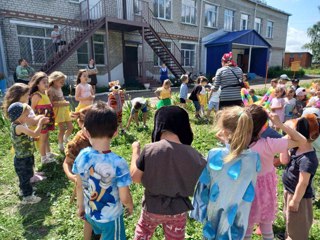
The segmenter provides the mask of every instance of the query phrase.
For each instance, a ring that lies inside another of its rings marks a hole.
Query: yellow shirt
[[[172,98],[171,97],[171,88],[167,89],[166,89],[162,87],[160,88],[159,89],[160,94],[159,98],[162,99]]]

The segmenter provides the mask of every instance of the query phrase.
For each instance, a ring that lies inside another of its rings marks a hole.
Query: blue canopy
[[[221,67],[221,58],[223,54],[232,51],[233,44],[238,45],[245,49],[244,55],[248,55],[249,53],[248,49],[252,47],[250,67],[250,72],[253,72],[261,76],[266,76],[266,67],[269,55],[269,49],[271,46],[265,39],[254,30],[241,30],[243,31],[228,32],[206,43],[205,46],[207,49],[207,59],[206,72],[210,74],[215,74],[216,70]]]

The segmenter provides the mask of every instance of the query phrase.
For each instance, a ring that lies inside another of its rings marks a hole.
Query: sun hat
[[[290,81],[290,79],[286,74],[282,74],[280,77],[280,79]]]
[[[48,76],[48,80],[49,84],[50,84],[55,81],[64,78],[65,81],[67,78],[67,76],[60,71],[55,71],[53,72]]]
[[[14,103],[13,103],[9,106],[8,111],[8,115],[11,122],[13,122],[17,120],[22,114],[26,108],[27,106],[28,105],[20,102],[16,102]]]
[[[295,93],[296,93],[297,96],[304,96],[308,93],[306,93],[306,89],[301,87],[297,89]]]

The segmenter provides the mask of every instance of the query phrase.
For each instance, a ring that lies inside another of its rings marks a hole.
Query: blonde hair
[[[226,130],[229,134],[227,138],[230,145],[230,153],[225,157],[224,161],[229,162],[239,156],[243,150],[247,148],[251,140],[253,128],[253,121],[250,113],[245,109],[238,106],[233,106],[235,107],[230,107],[226,108],[219,112],[218,116],[217,125],[218,129]]]
[[[171,86],[171,81],[169,79],[165,79],[167,80],[164,80],[162,87],[167,86],[167,85]]]
[[[65,82],[66,78],[66,75],[64,74],[60,71],[55,71],[53,72],[48,76],[49,86],[52,86],[53,85],[55,81],[63,79]]]
[[[7,91],[4,98],[2,107],[3,109],[4,114],[8,119],[8,115],[7,111],[9,107],[12,103],[19,102],[20,98],[26,94],[30,92],[30,88],[28,85],[21,83],[16,83],[10,87]]]

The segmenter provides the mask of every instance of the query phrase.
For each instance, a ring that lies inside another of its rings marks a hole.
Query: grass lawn
[[[38,154],[36,154],[36,164],[37,170],[45,171],[48,179],[36,184],[37,190],[37,194],[43,199],[39,204],[25,206],[21,205],[18,195],[18,179],[14,171],[13,162],[13,156],[8,129],[8,122],[4,121],[0,115],[0,167],[1,171],[0,176],[0,239],[8,240],[13,239],[82,239],[82,222],[76,215],[76,202],[70,203],[70,197],[75,186],[67,180],[62,169],[63,154],[59,158],[59,164],[52,163],[41,167]],[[123,157],[130,163],[131,153],[131,143],[135,140],[140,140],[142,146],[150,142],[153,123],[153,110],[152,110],[147,124],[149,128],[147,129],[137,128],[132,125],[128,135],[121,135],[115,138],[112,143],[112,151]],[[205,155],[216,143],[212,126],[204,123],[193,118],[193,113],[190,113],[192,126],[195,137],[192,146]],[[125,219],[126,230],[126,234],[129,240],[133,238],[135,226],[139,217],[141,209],[141,200],[143,193],[143,189],[140,185],[132,184],[130,188],[133,196],[135,207],[134,214]],[[187,226],[186,235],[186,239],[202,239],[202,225],[189,219]],[[311,239],[320,239],[320,202],[318,199],[314,205],[314,211],[315,219],[311,234]],[[282,187],[279,183],[279,213],[274,228],[276,232],[282,232],[284,229],[284,223],[281,212],[282,208]],[[57,152],[57,139],[56,132],[50,135],[52,149]],[[164,239],[161,227],[158,227],[154,235],[154,239]],[[319,187],[320,179],[316,175],[314,185],[319,193],[320,191]],[[124,109],[124,121],[125,123],[129,113],[128,109]],[[281,174],[282,170],[280,168],[277,173]],[[260,239],[255,236],[254,239]]]

